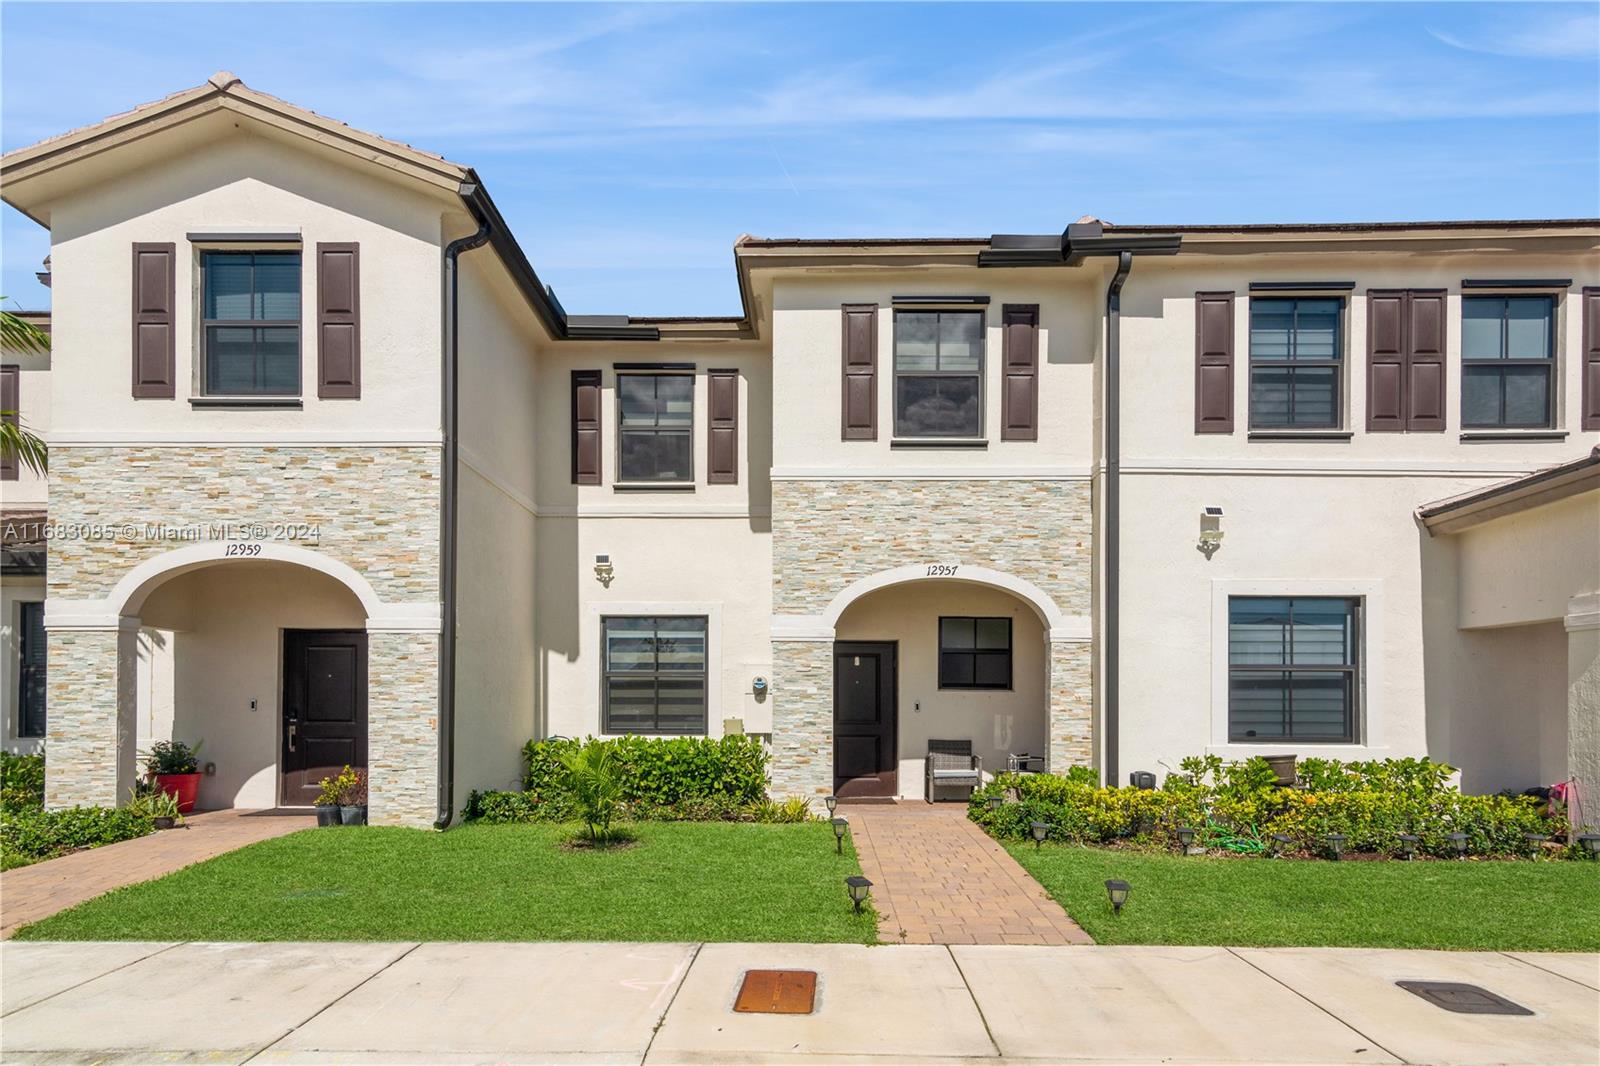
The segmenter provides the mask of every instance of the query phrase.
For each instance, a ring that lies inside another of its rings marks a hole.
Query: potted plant
[[[339,804],[339,797],[342,775],[325,777],[320,782],[320,791],[314,803],[318,827],[337,826],[341,824],[341,810]]]
[[[365,769],[353,770],[347,765],[341,772],[339,779],[341,784],[338,797],[342,825],[365,825],[367,813],[367,777]]]
[[[130,809],[149,816],[157,830],[173,829],[184,821],[179,808],[179,801],[174,794],[164,791],[152,782],[143,782],[135,785],[131,791]]]
[[[197,754],[203,742],[198,742],[192,748],[183,741],[156,741],[144,756],[146,776],[161,791],[176,796],[179,813],[188,814],[195,807],[201,775],[197,759]]]

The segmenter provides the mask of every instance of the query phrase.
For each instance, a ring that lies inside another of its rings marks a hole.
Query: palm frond
[[[48,450],[46,443],[17,420],[14,412],[0,411],[0,455],[14,457],[36,474],[43,476],[47,472]]]
[[[0,309],[0,348],[10,351],[22,353],[42,353],[50,350],[50,334],[11,311]]]

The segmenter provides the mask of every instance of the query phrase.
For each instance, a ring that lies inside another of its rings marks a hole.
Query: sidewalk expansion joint
[[[302,1028],[389,969],[421,947],[423,942],[413,942],[405,950],[317,1009],[298,1023],[291,1025],[289,1029],[240,1061],[239,1066],[243,1066],[257,1058]]]
[[[954,953],[952,944],[944,946],[963,983],[984,1027],[986,1035],[992,1045],[996,1057],[1004,1057],[987,1019],[966,975]]]
[[[1411,1061],[1384,1046],[1361,1030],[1275,975],[1260,967],[1233,948],[1227,947],[1223,949],[1239,960],[1283,987],[1332,1019],[1337,1023],[1347,1028],[1398,1062],[1407,1063]]]
[[[640,1066],[644,1066],[653,1047],[654,1041],[663,1026],[679,994],[686,983],[690,972],[704,944],[703,942],[697,942],[692,945],[692,950],[689,958],[678,975],[671,994],[651,1030],[650,1036],[640,1060]]]
[[[5,1013],[4,1017],[43,1003],[107,976],[184,945],[191,941],[177,941],[115,967],[33,1001]]]

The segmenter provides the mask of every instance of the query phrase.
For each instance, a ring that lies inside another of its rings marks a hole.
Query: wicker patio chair
[[[971,740],[929,739],[926,765],[926,798],[929,803],[935,802],[937,787],[966,787],[968,799],[973,790],[981,784],[981,757],[973,755]]]

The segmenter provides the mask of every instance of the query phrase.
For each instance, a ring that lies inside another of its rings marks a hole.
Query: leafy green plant
[[[796,823],[808,821],[813,817],[809,805],[804,797],[787,797],[777,800],[767,798],[748,804],[741,813],[750,821],[761,823]]]
[[[182,741],[171,740],[155,741],[143,756],[146,773],[152,775],[192,774],[198,772],[199,766],[197,756],[203,742],[198,742],[192,747]]]
[[[36,810],[8,812],[0,824],[0,868],[8,869],[75,851],[147,835],[154,829],[150,815],[128,808],[76,807],[50,811]]]
[[[367,785],[366,772],[347,765],[341,769],[339,774],[323,778],[319,783],[319,793],[314,802],[316,806],[358,806],[367,803]]]
[[[178,799],[175,793],[169,793],[145,783],[135,785],[130,791],[130,800],[126,809],[137,815],[141,814],[152,819],[169,818],[181,823],[183,819],[180,811]]]
[[[45,763],[43,755],[18,755],[0,751],[0,811],[18,811],[42,808],[45,783]]]
[[[739,820],[746,806],[766,798],[766,750],[759,740],[751,736],[656,738],[626,736],[596,742],[554,738],[525,744],[524,799],[515,803],[492,801],[468,806],[469,819],[475,810],[492,808],[496,817],[506,817],[514,810],[521,820],[566,821],[578,817],[563,758],[586,743],[603,743],[610,750],[621,781],[622,816],[634,820]]]
[[[621,806],[622,786],[614,750],[603,741],[592,739],[563,754],[562,764],[567,773],[566,785],[572,796],[579,818],[586,824],[589,840],[598,843],[612,839],[612,824]]]

